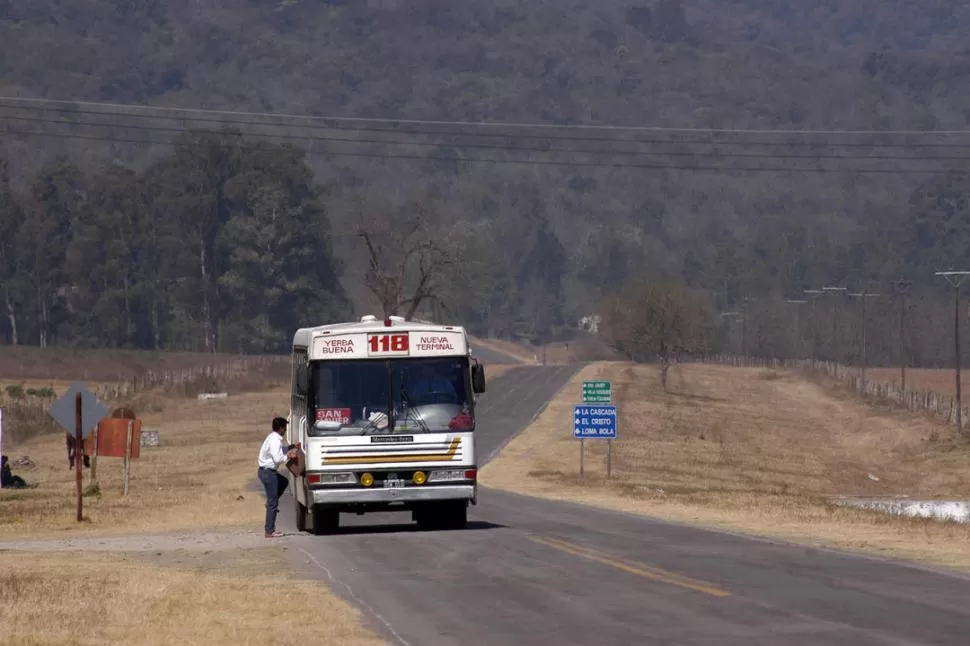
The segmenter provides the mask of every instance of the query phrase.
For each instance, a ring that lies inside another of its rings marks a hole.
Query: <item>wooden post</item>
[[[962,415],[961,370],[960,343],[960,310],[959,306],[960,300],[960,285],[957,284],[954,291],[954,314],[955,372],[956,404],[957,408],[956,415],[956,424],[959,432],[962,434],[963,430]]]
[[[580,441],[580,474],[581,480],[584,476],[584,440],[581,436]]]
[[[76,395],[76,420],[75,437],[75,463],[77,522],[83,522],[82,496],[82,461],[84,449],[82,442],[82,396],[79,391]]]
[[[132,437],[132,432],[133,420],[128,420],[127,431],[126,446],[124,460],[124,495],[127,496],[129,489],[130,463],[131,461]]]
[[[612,449],[612,439],[608,439],[607,465],[607,478],[609,479],[611,476]]]
[[[99,435],[97,427],[93,432],[94,448],[93,455],[91,460],[90,481],[91,485],[97,485],[97,461],[99,453],[100,433]]]
[[[3,410],[4,409],[0,408],[0,454],[2,454],[2,439],[3,433],[2,414]],[[2,482],[0,482],[0,489],[2,489]]]

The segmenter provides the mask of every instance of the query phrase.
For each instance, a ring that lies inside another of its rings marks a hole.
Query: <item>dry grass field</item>
[[[784,372],[716,366],[682,365],[671,370],[670,393],[661,392],[655,367],[603,362],[586,367],[523,435],[509,444],[499,458],[485,467],[480,476],[482,484],[531,494],[588,503],[680,521],[791,540],[874,552],[970,569],[970,527],[930,521],[891,518],[877,514],[829,506],[825,499],[831,495],[879,495],[902,494],[924,497],[970,496],[970,443],[957,437],[954,429],[919,415],[872,409],[835,382],[809,381]],[[588,379],[612,379],[620,409],[619,438],[614,444],[612,480],[605,477],[606,442],[587,441],[585,479],[579,477],[578,442],[570,437],[572,406],[581,400],[581,381]]]
[[[138,643],[143,644],[204,643],[216,646],[234,644],[304,644],[308,631],[322,644],[378,644],[383,642],[361,625],[358,613],[322,585],[286,577],[289,560],[280,548],[213,550],[199,550],[174,558],[169,550],[134,555],[119,553],[84,554],[0,552],[0,621],[5,645]],[[160,429],[161,447],[141,449],[141,457],[132,463],[129,495],[124,497],[122,460],[102,457],[97,462],[99,493],[84,496],[84,522],[76,522],[74,471],[68,467],[63,434],[44,435],[16,443],[5,442],[4,452],[13,459],[27,454],[36,467],[13,469],[35,487],[0,490],[0,540],[181,532],[197,536],[202,530],[239,528],[261,534],[264,509],[262,495],[247,488],[255,479],[255,454],[273,416],[287,414],[288,389],[281,384],[264,391],[245,392],[245,385],[262,386],[265,375],[253,375],[241,381],[226,400],[204,400],[145,392],[132,401],[146,427]],[[84,469],[84,486],[90,486],[90,470]],[[265,621],[273,616],[280,617],[268,628]]]
[[[100,350],[56,347],[48,348],[21,346],[0,346],[0,383],[6,384],[27,382],[32,385],[43,386],[54,383],[69,383],[75,380],[82,380],[93,384],[122,381],[152,371],[181,370],[228,363],[241,357],[236,355],[187,352],[163,352],[128,350]]]
[[[0,641],[7,646],[134,644],[144,645],[203,644],[210,646],[232,646],[252,644],[303,645],[311,634],[315,644],[379,645],[383,642],[360,624],[358,613],[318,584],[289,580],[278,572],[285,571],[287,560],[282,550],[240,550],[209,561],[199,557],[180,567],[156,565],[128,555],[28,554],[0,554]]]
[[[175,566],[165,552],[151,553],[158,563],[120,553],[99,555],[0,553],[0,620],[6,645],[136,643],[141,644],[206,643],[215,646],[234,644],[304,644],[308,633],[320,644],[377,644],[383,642],[360,625],[358,613],[319,584],[286,580],[287,559],[281,549],[200,552]],[[4,452],[13,459],[26,455],[36,466],[13,469],[35,487],[24,490],[0,490],[0,540],[226,529],[261,531],[264,510],[262,494],[247,489],[255,480],[255,454],[273,416],[287,414],[289,385],[280,384],[263,391],[266,374],[240,380],[227,399],[204,401],[172,394],[140,393],[131,403],[147,427],[160,430],[161,447],[141,449],[141,457],[132,463],[129,495],[124,497],[122,460],[101,457],[97,464],[99,492],[84,496],[84,522],[76,522],[74,471],[68,467],[63,433],[44,435],[13,443],[5,440]],[[63,388],[72,380],[4,380],[0,382]],[[493,379],[514,365],[488,365],[487,378]],[[286,612],[269,631],[265,623],[273,608]],[[82,379],[75,365],[63,373]],[[84,486],[91,484],[90,470],[84,469]]]
[[[264,392],[241,393],[222,400],[197,401],[192,399],[156,398],[149,409],[135,407],[145,427],[159,429],[161,447],[141,449],[141,457],[132,461],[129,495],[124,498],[122,459],[100,457],[97,466],[100,495],[84,497],[85,523],[76,522],[74,471],[69,468],[63,434],[44,435],[14,446],[5,443],[4,452],[12,459],[27,454],[36,468],[14,471],[38,488],[25,490],[0,490],[0,537],[64,532],[123,532],[245,525],[260,526],[263,507],[261,496],[244,490],[255,478],[255,452],[268,430],[271,417],[288,413],[288,392],[283,386]],[[83,470],[85,487],[90,483],[90,470]]]
[[[37,488],[24,490],[0,489],[0,537],[44,535],[53,532],[107,533],[243,526],[260,527],[264,504],[260,494],[246,491],[246,486],[255,481],[255,453],[274,416],[288,413],[288,385],[278,384],[268,390],[234,391],[227,399],[206,401],[145,393],[130,402],[146,427],[159,429],[161,447],[141,449],[141,457],[132,462],[128,497],[123,496],[123,467],[120,458],[98,458],[97,471],[100,494],[83,497],[85,522],[76,522],[75,471],[68,466],[64,435],[59,432],[15,443],[6,438],[3,451],[13,460],[26,454],[36,466],[28,469],[13,467],[15,472]],[[495,365],[485,367],[489,381],[515,365]],[[90,469],[83,470],[85,489],[91,484]],[[263,386],[254,376],[254,386]]]
[[[473,337],[473,343],[482,347],[496,351],[507,355],[513,357],[526,364],[534,364],[533,352],[528,348],[519,344],[499,339],[483,338]]]

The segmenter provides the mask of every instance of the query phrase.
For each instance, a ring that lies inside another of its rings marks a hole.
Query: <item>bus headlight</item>
[[[412,479],[415,485],[421,485],[425,483],[427,479],[427,477],[425,473],[421,471],[418,471],[413,474],[413,478]]]
[[[360,478],[360,483],[365,487],[369,487],[374,483],[374,478],[372,474],[368,473],[363,473]]]

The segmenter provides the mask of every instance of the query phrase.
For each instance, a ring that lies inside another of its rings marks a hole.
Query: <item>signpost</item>
[[[576,406],[574,412],[574,437],[580,439],[580,476],[584,477],[584,440],[588,438],[593,439],[607,439],[608,446],[607,457],[607,477],[611,477],[612,445],[612,440],[616,438],[617,426],[616,418],[617,414],[613,399],[612,382],[603,380],[583,381],[582,390],[583,404],[603,404],[607,406]]]
[[[83,522],[82,503],[82,472],[83,444],[84,440],[97,423],[109,413],[108,408],[93,395],[83,383],[73,383],[67,391],[51,406],[49,413],[54,420],[64,428],[67,433],[73,432],[75,436],[75,467],[77,506],[77,522]]]
[[[607,465],[607,477],[611,477],[611,466],[612,440],[617,437],[617,407],[613,405],[576,405],[574,409],[574,416],[573,435],[580,440],[580,476],[584,476],[584,439],[608,439]]]

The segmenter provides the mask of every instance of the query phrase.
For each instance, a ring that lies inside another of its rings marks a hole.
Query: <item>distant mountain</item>
[[[0,94],[275,112],[420,119],[668,126],[686,128],[865,129],[965,129],[970,101],[970,4],[905,0],[491,0],[471,4],[442,0],[253,0],[229,5],[203,0],[62,0],[57,3],[0,2]],[[744,292],[799,293],[804,287],[846,276],[883,276],[911,269],[903,258],[922,243],[904,232],[923,207],[910,199],[934,175],[759,172],[751,168],[914,167],[878,157],[939,155],[940,150],[844,148],[845,136],[814,138],[815,147],[794,136],[720,137],[714,147],[683,144],[688,135],[639,133],[640,146],[597,141],[523,139],[521,130],[484,149],[466,146],[481,141],[451,137],[431,146],[321,144],[304,128],[311,165],[329,197],[328,214],[340,227],[355,196],[385,196],[394,201],[431,195],[452,217],[509,232],[513,222],[530,222],[517,245],[497,242],[484,253],[512,277],[524,312],[539,293],[554,294],[560,311],[533,324],[576,320],[591,309],[590,297],[642,270],[675,276],[716,293],[726,307]],[[23,180],[58,151],[85,163],[110,158],[137,164],[158,155],[141,145],[5,134],[1,140],[14,177]],[[540,148],[550,145],[569,148],[568,160],[590,159],[579,150],[640,152],[598,155],[599,166],[460,163],[460,158],[549,159],[548,154],[507,152],[502,146]],[[513,254],[561,255],[564,274],[558,282]],[[20,132],[49,126],[3,108],[5,129]],[[350,284],[364,272],[359,256],[342,247]],[[735,173],[691,171],[697,165],[748,169]]]

